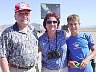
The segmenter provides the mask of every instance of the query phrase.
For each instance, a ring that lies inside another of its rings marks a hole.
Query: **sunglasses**
[[[57,23],[58,23],[58,21],[50,21],[50,20],[45,22],[48,24],[52,24],[52,23],[53,22],[53,24]]]

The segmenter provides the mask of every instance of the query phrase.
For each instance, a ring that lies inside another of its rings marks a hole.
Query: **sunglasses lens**
[[[51,21],[47,21],[47,24],[51,24],[53,22]]]
[[[57,23],[57,21],[53,21],[53,23]]]
[[[54,24],[58,22],[56,21],[51,21],[47,21],[47,24],[52,24],[52,22],[53,22]]]

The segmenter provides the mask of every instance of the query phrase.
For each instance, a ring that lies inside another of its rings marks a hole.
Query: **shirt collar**
[[[19,28],[16,22],[13,26],[13,30],[16,31],[20,32],[21,33],[26,33],[24,34],[28,33],[26,31],[24,32],[23,30],[19,30]],[[29,30],[33,31],[34,29],[35,28],[31,25],[29,25],[26,27],[28,30],[29,32]]]

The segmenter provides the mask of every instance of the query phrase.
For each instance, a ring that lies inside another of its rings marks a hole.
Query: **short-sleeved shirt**
[[[66,67],[67,65],[66,66],[67,61],[66,56],[67,47],[66,42],[65,32],[61,30],[57,30],[55,39],[52,40],[48,38],[48,35],[46,31],[42,36],[39,37],[39,43],[42,53],[42,66],[46,68],[51,70],[55,70]],[[48,59],[48,52],[53,51],[54,51],[58,48],[62,53],[62,55],[60,58],[54,59],[56,58],[50,59]]]
[[[12,25],[14,26],[9,27],[3,32],[1,36],[0,49],[0,57],[7,57],[9,62],[9,64],[14,64],[22,67],[29,66],[33,66],[35,64],[38,52],[38,42],[35,36],[34,35],[34,31],[32,26],[28,26],[29,28],[29,30],[25,33],[19,30],[18,25],[16,24]]]
[[[78,61],[80,64],[84,58],[85,59],[88,55],[89,55],[91,47],[92,48],[93,48],[94,42],[91,34],[89,33],[80,32],[78,35],[74,36],[70,36],[67,41],[68,51],[69,49],[69,54],[68,58],[69,60]],[[69,72],[93,72],[91,65],[91,63],[89,63],[84,69],[76,68],[69,68]]]

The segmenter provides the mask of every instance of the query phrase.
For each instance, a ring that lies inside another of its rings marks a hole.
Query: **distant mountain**
[[[44,27],[40,24],[36,23],[31,23],[30,25],[34,26],[35,30],[40,32],[44,31]],[[13,26],[11,25],[1,25],[0,28],[0,33],[5,29],[10,26]]]
[[[1,25],[0,28],[0,32],[1,32],[8,27],[12,25]]]
[[[36,23],[31,23],[32,27],[33,25],[37,31],[44,31],[44,29],[43,25]]]
[[[88,25],[82,26],[81,24],[81,28],[92,28],[90,29],[95,28],[96,28],[96,25]]]
[[[96,26],[88,26],[84,27],[80,27],[80,30],[83,31],[96,31]],[[60,27],[64,30],[68,30],[68,26],[67,25],[63,25]]]

